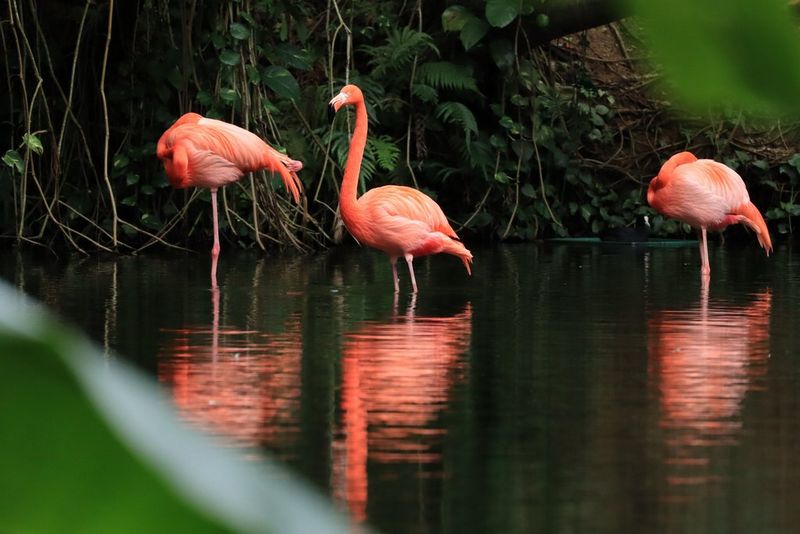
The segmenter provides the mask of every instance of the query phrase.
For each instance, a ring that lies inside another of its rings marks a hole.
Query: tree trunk
[[[547,25],[538,29],[533,36],[533,44],[542,44],[563,36],[613,22],[631,14],[625,2],[614,0],[550,0],[537,7],[535,12],[547,16],[549,20]]]

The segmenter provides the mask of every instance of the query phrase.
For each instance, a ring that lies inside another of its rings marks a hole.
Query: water
[[[713,246],[711,286],[702,287],[696,247],[633,247],[629,245],[559,243],[475,248],[474,275],[469,279],[456,258],[438,257],[416,261],[419,297],[409,296],[407,273],[401,268],[401,294],[395,303],[387,259],[374,252],[345,248],[306,257],[222,253],[217,293],[208,288],[208,261],[205,254],[62,261],[6,254],[0,260],[0,275],[39,299],[93,338],[109,357],[129,360],[162,384],[184,421],[218,435],[248,458],[269,455],[281,458],[338,501],[358,521],[367,521],[384,532],[792,532],[800,522],[800,468],[797,461],[800,426],[800,337],[794,312],[800,303],[800,257],[784,244],[769,260],[755,246]]]

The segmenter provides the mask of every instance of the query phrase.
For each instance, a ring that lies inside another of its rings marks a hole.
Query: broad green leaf
[[[789,3],[785,0],[770,0],[722,2],[718,0],[674,0],[667,2],[647,0],[628,0],[630,7],[641,16],[646,30],[645,36],[658,63],[663,66],[671,90],[679,102],[688,107],[705,110],[709,107],[718,110],[723,106],[735,106],[759,113],[771,113],[779,115],[797,115],[800,107],[800,44],[795,20],[789,14]]]
[[[550,25],[549,24],[549,17],[547,14],[541,13],[537,15],[536,20],[537,26],[544,28],[545,28]]]
[[[9,150],[6,151],[6,152],[2,159],[5,164],[10,167],[15,168],[17,172],[22,173],[24,169],[24,162],[20,154],[15,150]]]
[[[275,532],[306,533],[352,532],[352,528],[319,496],[277,464],[244,460],[200,435],[189,432],[177,419],[168,401],[152,382],[119,360],[103,358],[95,347],[66,329],[6,284],[0,281],[0,372],[4,382],[0,392],[1,453],[0,458],[0,515],[4,532],[104,532],[127,533],[150,532]]]
[[[299,85],[291,73],[285,68],[273,65],[266,68],[263,73],[262,78],[265,84],[279,96],[292,100],[299,100],[300,94],[300,90]]]
[[[530,183],[527,183],[522,186],[521,190],[520,190],[523,195],[524,196],[528,198],[535,198],[536,196],[536,192],[534,188]]]
[[[514,62],[514,48],[512,43],[507,39],[496,39],[491,41],[490,46],[491,55],[498,68],[505,69],[512,67]]]
[[[37,154],[41,155],[43,151],[43,147],[41,141],[35,134],[25,133],[23,136],[23,142],[26,147]]]
[[[527,140],[516,140],[512,142],[512,148],[515,153],[520,159],[523,163],[527,163],[533,156],[534,152],[532,142]]]
[[[183,78],[179,68],[176,66],[170,69],[168,74],[167,79],[172,86],[177,90],[181,90],[183,83]]]
[[[489,25],[484,21],[476,17],[471,17],[466,22],[461,30],[459,37],[465,50],[468,50],[480,41],[489,30]]]
[[[519,0],[487,0],[485,10],[486,19],[492,26],[501,28],[507,26],[517,17],[520,3]]]
[[[137,200],[135,195],[131,195],[122,199],[121,204],[129,206],[135,206],[136,204],[136,200]]]
[[[219,57],[221,62],[225,64],[231,66],[239,65],[241,58],[238,52],[228,49],[223,49],[221,52]]]
[[[507,184],[511,181],[511,177],[503,171],[500,171],[495,174],[494,178],[496,182],[503,184]]]
[[[275,55],[274,60],[285,64],[290,67],[302,70],[311,70],[313,63],[313,59],[308,50],[295,46],[289,43],[280,43],[274,50]]]
[[[117,154],[113,159],[112,165],[114,169],[118,169],[123,168],[127,166],[129,162],[129,158],[124,154]]]
[[[476,18],[468,9],[461,5],[453,5],[448,7],[443,11],[441,16],[442,26],[445,31],[461,31],[467,21],[472,18]]]
[[[250,31],[247,27],[242,24],[237,22],[230,23],[230,33],[233,38],[237,40],[247,40],[250,36]]]
[[[235,102],[238,98],[238,93],[232,88],[221,88],[219,91],[219,95],[222,100],[226,102],[231,103]]]
[[[199,103],[206,107],[210,106],[213,102],[213,96],[209,92],[205,91],[199,91],[197,94],[197,99]]]
[[[799,171],[800,171],[800,153],[796,153],[787,160],[789,164]]]
[[[249,64],[246,68],[246,72],[248,77],[249,82],[253,84],[260,84],[261,80],[261,75],[257,67]]]

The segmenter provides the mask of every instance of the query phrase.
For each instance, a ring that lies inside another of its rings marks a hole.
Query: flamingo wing
[[[237,164],[244,172],[248,172],[266,169],[280,174],[286,188],[298,203],[302,184],[295,171],[302,169],[302,163],[292,159],[286,155],[279,152],[250,131],[228,123],[214,119],[203,118],[197,125],[207,128],[211,135],[217,139],[219,152],[222,156]]]
[[[678,166],[672,172],[664,188],[659,191],[658,206],[668,216],[686,222],[695,227],[713,228],[723,224],[727,216],[734,212],[742,205],[749,203],[749,196],[741,177],[731,169],[713,160],[697,160],[699,161]]]
[[[395,217],[400,221],[404,220],[409,224],[415,223],[430,232],[440,232],[454,239],[458,238],[440,207],[436,202],[427,195],[413,188],[402,186],[383,186],[368,191],[359,198],[359,204],[368,208],[376,215],[378,211],[385,217]]]

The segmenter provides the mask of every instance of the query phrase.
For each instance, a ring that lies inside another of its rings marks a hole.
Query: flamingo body
[[[751,201],[743,180],[734,170],[721,163],[708,159],[698,159],[689,152],[682,152],[672,156],[662,167],[657,177],[653,178],[648,187],[647,200],[651,207],[666,216],[688,224],[700,231],[701,272],[706,275],[710,273],[707,251],[706,230],[721,230],[732,224],[740,223],[745,225],[756,233],[759,242],[768,255],[773,250],[767,226],[760,212]]]
[[[461,259],[468,273],[471,274],[472,254],[460,241],[440,207],[433,199],[418,190],[408,187],[391,185],[374,188],[357,198],[357,182],[367,137],[367,114],[362,91],[357,86],[348,84],[329,102],[337,112],[343,105],[353,105],[356,111],[356,121],[349,151],[340,193],[340,210],[343,221],[348,230],[358,242],[388,254],[392,267],[395,292],[399,290],[396,262],[402,256],[407,262],[413,290],[418,292],[412,263],[414,257],[443,253],[454,255]]]
[[[303,168],[302,162],[290,158],[274,149],[253,133],[234,125],[219,120],[206,118],[196,113],[186,113],[163,133],[157,144],[157,156],[162,162],[171,185],[176,188],[201,187],[210,189],[212,200],[214,239],[211,276],[212,287],[216,287],[216,269],[219,250],[217,203],[216,193],[218,188],[237,181],[246,173],[264,169],[279,174],[295,202],[298,202],[302,184],[295,173]]]

